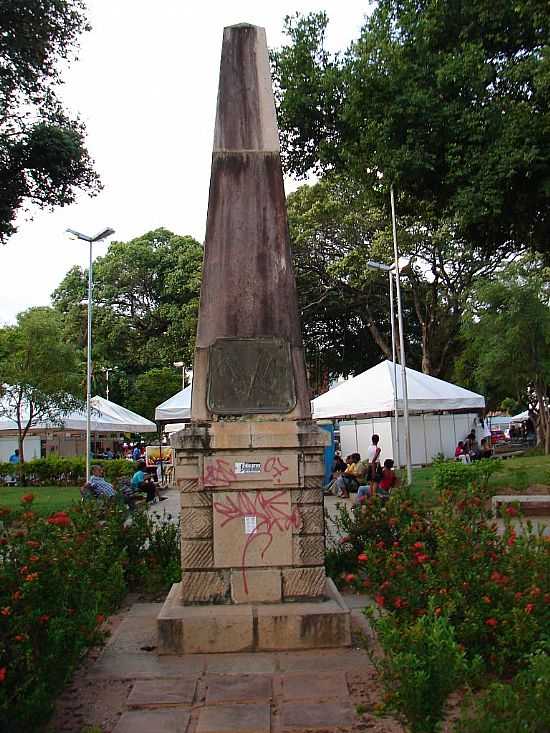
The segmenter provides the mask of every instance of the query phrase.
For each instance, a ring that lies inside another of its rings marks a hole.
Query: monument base
[[[184,605],[181,600],[181,583],[174,584],[157,618],[158,654],[189,654],[260,651],[284,651],[342,647],[351,646],[350,613],[331,579],[327,579],[325,600],[300,602],[230,605]]]

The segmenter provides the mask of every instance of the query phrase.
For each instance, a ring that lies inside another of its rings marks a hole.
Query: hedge
[[[16,475],[19,481],[23,481],[28,485],[79,485],[85,481],[85,457],[68,457],[50,456],[46,458],[35,459],[22,464],[0,463],[0,479]],[[135,462],[122,459],[114,460],[94,460],[93,464],[99,464],[103,466],[106,480],[114,484],[123,477],[132,475],[135,470]]]

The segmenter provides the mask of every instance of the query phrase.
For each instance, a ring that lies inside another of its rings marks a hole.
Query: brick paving
[[[87,726],[95,726],[104,733],[357,733],[401,733],[402,727],[395,721],[376,717],[375,710],[381,695],[374,670],[365,651],[359,648],[288,652],[169,656],[157,656],[154,622],[161,605],[156,603],[135,603],[113,621],[114,632],[99,656],[88,659],[58,702],[56,713],[48,730],[57,733],[79,733]],[[369,632],[358,610],[351,609],[356,630]],[[364,606],[364,599],[352,597],[349,606]],[[361,704],[360,715],[355,711]]]

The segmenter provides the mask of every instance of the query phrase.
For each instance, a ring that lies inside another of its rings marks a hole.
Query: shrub
[[[547,733],[550,729],[550,705],[548,699],[548,690],[550,686],[550,658],[545,650],[541,650],[530,656],[527,668],[519,673],[510,684],[493,683],[478,698],[468,697],[466,707],[456,727],[457,733],[530,733]]]
[[[398,627],[388,615],[372,621],[385,656],[374,660],[386,692],[384,710],[396,714],[407,725],[411,733],[432,733],[438,729],[447,697],[467,677],[467,665],[464,654],[455,640],[453,627],[445,617],[435,615],[433,603],[430,612],[405,628]]]
[[[179,568],[178,529],[164,519],[135,512],[130,523],[126,509],[117,503],[85,502],[66,512],[58,512],[45,519],[32,511],[32,494],[24,498],[22,511],[15,513],[0,510],[5,531],[0,536],[0,729],[16,733],[34,731],[49,717],[53,698],[62,688],[83,652],[101,639],[101,626],[106,617],[120,602],[129,588],[158,590],[178,577]]]
[[[31,485],[75,485],[82,484],[85,479],[85,457],[61,457],[52,455],[47,458],[36,459],[20,464],[0,463],[0,479],[10,475],[16,475],[19,480]],[[122,459],[115,460],[98,460],[93,462],[104,466],[106,480],[114,484],[123,477],[131,475],[135,470],[135,462]]]
[[[434,462],[434,472],[432,480],[434,489],[439,492],[446,490],[458,491],[463,490],[469,485],[473,485],[481,489],[485,489],[492,474],[503,469],[499,461],[483,460],[477,461],[469,464],[465,464],[459,461],[449,460]]]

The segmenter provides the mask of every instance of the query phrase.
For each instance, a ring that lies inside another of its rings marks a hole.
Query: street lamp
[[[106,375],[106,399],[109,400],[109,373],[118,369],[118,367],[104,367],[99,370]]]
[[[91,408],[91,348],[92,312],[93,286],[92,265],[93,261],[92,254],[92,245],[115,233],[111,227],[105,229],[94,236],[89,236],[69,228],[66,231],[78,239],[89,243],[88,296],[87,327],[87,385],[86,389],[87,395],[86,420],[86,480],[88,480],[90,475],[91,432],[90,418]]]
[[[185,364],[183,361],[173,362],[174,367],[182,368],[182,389],[185,389],[185,375],[186,371],[185,368]]]

